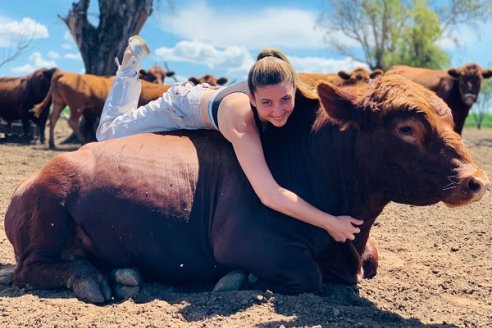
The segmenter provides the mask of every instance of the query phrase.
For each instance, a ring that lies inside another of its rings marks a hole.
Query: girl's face
[[[278,83],[280,84],[258,87],[254,95],[250,95],[250,101],[257,109],[258,115],[261,121],[265,122],[269,122],[276,127],[281,127],[285,125],[294,108],[295,89],[291,84],[285,83]]]

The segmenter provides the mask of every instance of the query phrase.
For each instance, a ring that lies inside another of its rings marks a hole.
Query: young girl
[[[239,162],[245,174],[259,198],[264,205],[291,217],[324,229],[337,241],[353,240],[359,231],[358,227],[363,221],[347,216],[334,216],[319,210],[302,199],[293,192],[278,185],[268,168],[263,152],[260,134],[267,123],[279,128],[285,125],[294,108],[295,87],[299,85],[297,75],[290,63],[283,53],[275,49],[266,49],[260,52],[255,63],[249,71],[247,84],[242,83],[217,89],[204,84],[194,86],[191,82],[178,83],[173,86],[159,98],[143,106],[137,108],[140,86],[138,75],[139,60],[150,52],[142,39],[137,36],[131,38],[109,95],[105,103],[96,135],[99,141],[138,133],[166,131],[180,129],[217,129],[232,145]]]

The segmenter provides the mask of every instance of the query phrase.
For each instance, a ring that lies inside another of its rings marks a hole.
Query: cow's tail
[[[62,75],[61,71],[57,69],[53,74],[51,80],[50,86],[46,96],[45,97],[42,102],[39,103],[35,105],[34,106],[31,110],[36,118],[40,117],[42,112],[47,108],[48,108],[51,101],[53,89],[56,82]]]

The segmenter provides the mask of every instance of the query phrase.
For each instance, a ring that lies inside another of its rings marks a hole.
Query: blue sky
[[[174,0],[174,11],[170,14],[165,0],[161,0],[160,5],[149,18],[140,33],[152,49],[152,54],[141,63],[144,69],[154,64],[167,65],[176,72],[179,80],[208,73],[218,76],[225,76],[232,80],[243,80],[258,51],[265,47],[276,47],[284,51],[298,71],[323,72],[335,72],[342,69],[349,70],[361,64],[352,59],[336,54],[323,39],[323,30],[314,26],[324,0],[280,1],[255,0],[241,1],[211,0]],[[33,41],[28,49],[15,60],[0,67],[0,76],[22,76],[40,67],[58,67],[63,70],[79,73],[84,73],[83,63],[77,48],[65,25],[58,16],[67,16],[73,0],[17,0],[0,2],[0,60],[5,57],[12,41],[24,36],[33,36]],[[458,47],[448,40],[443,40],[441,44],[452,58],[452,66],[460,66],[469,62],[475,62],[484,67],[492,67],[492,58],[489,53],[492,48],[492,21],[473,28],[459,27],[454,32],[454,36],[463,42]],[[97,25],[98,1],[92,0],[89,10],[89,20]]]

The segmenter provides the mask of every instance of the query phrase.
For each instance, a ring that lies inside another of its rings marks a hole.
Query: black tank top
[[[234,84],[223,88],[217,93],[213,100],[211,110],[212,118],[216,126],[219,128],[218,119],[218,112],[219,106],[223,98],[233,93],[239,92],[249,95],[249,90],[246,82],[242,82],[240,83]],[[255,107],[251,105],[254,117],[255,122],[259,132],[261,133],[263,129],[263,125],[259,118],[257,111]]]

